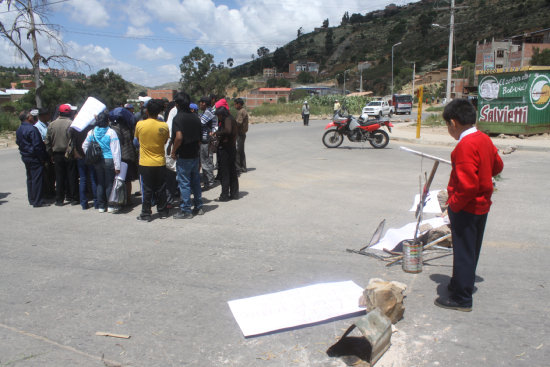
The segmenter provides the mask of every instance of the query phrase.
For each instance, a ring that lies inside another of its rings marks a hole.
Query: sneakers
[[[113,207],[108,207],[108,208],[107,212],[110,213],[117,213],[119,210],[119,208]]]
[[[192,214],[195,215],[204,215],[205,212],[204,211],[201,206],[201,208],[195,209],[197,208],[193,209],[193,210]]]
[[[220,202],[227,202],[231,200],[231,198],[230,197],[220,196],[219,198],[215,199],[215,201]]]
[[[435,305],[442,308],[455,310],[465,312],[471,312],[472,310],[472,306],[462,305],[458,303],[450,298],[448,298],[438,297],[434,302]]]
[[[176,219],[191,219],[193,218],[193,214],[189,212],[183,212],[181,211],[173,215],[173,218]]]
[[[106,210],[103,208],[98,208],[98,212],[100,213],[104,213]]]

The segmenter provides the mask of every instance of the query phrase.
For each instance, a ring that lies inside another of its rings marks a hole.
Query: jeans
[[[194,208],[199,209],[203,207],[202,198],[202,193],[200,184],[199,163],[199,158],[185,159],[177,158],[177,179],[181,195],[181,202],[180,207],[182,212],[191,213],[191,194],[193,194],[194,200]]]
[[[146,217],[151,216],[152,212],[151,209],[153,196],[153,192],[155,195],[155,199],[158,213],[167,214],[166,204],[167,206],[166,195],[166,166],[141,166],[140,164],[139,169],[142,191],[142,206],[141,217]]]
[[[209,143],[201,143],[200,148],[200,161],[202,168],[202,181],[205,186],[212,186],[215,180],[214,173],[213,154],[210,150]]]
[[[94,205],[95,208],[98,208],[96,177],[95,171],[93,165],[87,165],[84,159],[78,159],[77,164],[79,175],[79,183],[80,203],[83,208],[86,208],[88,200],[86,194],[87,188],[88,176],[93,195]]]
[[[108,203],[108,199],[111,192],[115,176],[114,164],[113,159],[104,159],[93,165],[96,175],[97,201],[99,209],[106,209]]]

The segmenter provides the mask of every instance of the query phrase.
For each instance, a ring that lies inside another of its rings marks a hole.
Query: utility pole
[[[446,100],[447,104],[450,100],[451,96],[452,70],[452,59],[453,49],[454,27],[454,20],[455,4],[455,0],[451,0],[450,17],[450,31],[449,38],[448,61],[447,81],[446,92]]]
[[[414,97],[414,93],[415,89],[414,90],[415,84],[415,61],[411,62],[413,63],[413,67],[412,80],[412,93],[411,93]]]
[[[394,47],[395,47],[401,44],[403,42],[398,42],[392,46],[392,57],[391,74],[392,78],[391,85],[391,93],[393,99],[394,85],[394,77],[393,73],[394,59]]]

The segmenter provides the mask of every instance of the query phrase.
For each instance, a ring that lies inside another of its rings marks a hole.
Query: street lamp
[[[403,42],[398,42],[392,46],[392,75],[391,90],[391,94],[393,97],[394,87],[394,77],[393,73],[394,57],[394,47],[395,47],[401,44]]]
[[[455,0],[451,0],[450,17],[450,22],[449,27],[450,31],[449,36],[448,62],[447,78],[446,93],[446,103],[450,102],[451,93],[452,71],[452,54],[454,34],[454,18],[455,4]],[[432,26],[434,27],[445,28],[438,24],[433,23]]]

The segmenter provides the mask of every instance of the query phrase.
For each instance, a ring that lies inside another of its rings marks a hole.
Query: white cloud
[[[162,75],[158,76],[164,80],[178,81],[181,77],[181,74],[180,69],[177,65],[173,64],[169,64],[165,65],[162,65],[158,67],[157,68],[158,73]]]
[[[136,56],[138,59],[151,61],[160,60],[165,60],[171,59],[175,56],[169,52],[165,51],[161,46],[155,49],[150,48],[145,45],[140,43],[136,52]]]
[[[74,21],[90,26],[101,27],[106,27],[110,18],[108,13],[102,3],[97,0],[73,0],[67,3],[66,3],[70,10],[71,15]]]
[[[143,37],[150,36],[154,33],[147,27],[138,27],[128,26],[127,33],[126,31],[126,36],[131,37]]]

